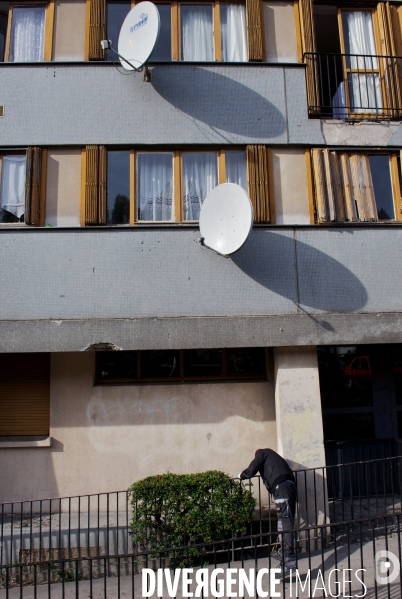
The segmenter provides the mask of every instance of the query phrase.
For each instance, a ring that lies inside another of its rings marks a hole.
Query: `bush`
[[[240,536],[246,534],[248,524],[252,519],[256,502],[249,490],[245,489],[238,480],[234,480],[222,472],[216,471],[210,471],[199,474],[179,475],[169,473],[146,478],[133,484],[130,490],[133,508],[132,528],[134,546],[140,551],[166,548],[222,540],[230,536]],[[199,551],[191,550],[190,554],[194,556],[199,555]]]

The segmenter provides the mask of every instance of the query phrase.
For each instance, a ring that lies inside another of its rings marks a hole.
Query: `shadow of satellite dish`
[[[262,230],[254,230],[243,247],[231,257],[232,262],[252,279],[268,289],[292,301],[296,301],[298,283],[299,299],[300,305],[328,312],[355,312],[360,310],[366,305],[368,297],[366,289],[359,279],[347,268],[327,254],[309,245],[299,241],[294,241],[293,237]],[[297,255],[297,273],[296,271],[295,250]]]
[[[155,66],[152,71],[152,85],[159,95],[177,109],[191,117],[214,128],[250,138],[259,139],[269,139],[277,137],[285,131],[286,122],[283,115],[274,105],[261,95],[248,87],[226,76],[213,72],[209,69],[196,66],[183,65],[179,68]]]

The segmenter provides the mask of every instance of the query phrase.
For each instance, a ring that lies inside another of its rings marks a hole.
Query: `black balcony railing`
[[[317,53],[305,53],[304,60],[307,66],[307,87],[309,115],[324,118],[351,119],[402,119],[402,57],[397,57],[378,55],[363,55],[315,52]]]

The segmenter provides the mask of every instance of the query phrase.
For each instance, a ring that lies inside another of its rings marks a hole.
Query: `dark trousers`
[[[293,530],[294,526],[296,499],[296,484],[290,481],[285,481],[276,486],[273,492],[278,519],[278,530],[282,551],[284,566],[292,569],[296,568],[296,562],[294,536]]]

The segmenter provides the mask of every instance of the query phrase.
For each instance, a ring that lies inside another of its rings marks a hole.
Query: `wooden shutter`
[[[380,2],[377,7],[377,12],[381,44],[381,48],[380,52],[385,58],[382,59],[384,75],[384,90],[385,88],[387,115],[394,116],[402,114],[402,92],[401,59],[394,58],[402,56],[402,41],[400,25],[398,13],[398,8],[388,2]]]
[[[27,150],[26,175],[25,196],[25,211],[24,220],[27,225],[36,226],[40,225],[41,186],[41,149],[37,147],[29,147]]]
[[[247,35],[248,43],[248,55],[249,61],[260,62],[264,60],[263,30],[262,21],[262,17],[261,0],[246,0]]]
[[[106,150],[104,146],[91,145],[86,147],[86,170],[85,193],[85,225],[102,225],[106,224]]]
[[[254,222],[270,222],[269,199],[269,171],[268,150],[266,146],[260,145],[249,145],[247,149],[248,185],[250,198],[252,203],[254,214]]]
[[[312,152],[313,177],[315,193],[316,209],[318,222],[324,223],[330,220],[328,207],[327,192],[327,186],[323,153],[323,151],[319,149],[313,149]]]
[[[319,114],[320,110],[320,98],[319,75],[316,56],[305,55],[316,52],[316,44],[314,24],[313,5],[313,0],[299,0],[299,7],[300,23],[302,43],[303,59],[307,66],[306,71],[306,79],[308,103],[311,114]]]
[[[88,56],[89,60],[103,60],[104,56],[104,53],[101,47],[101,41],[106,38],[106,0],[90,0],[89,29],[89,42]]]
[[[370,166],[368,156],[360,154],[350,154],[349,157],[351,178],[353,189],[353,194],[357,206],[359,221],[378,221],[378,217]]]
[[[345,214],[346,220],[351,221],[357,221],[358,218],[355,199],[353,193],[353,186],[351,174],[350,170],[349,155],[345,152],[341,152],[339,155],[340,166],[342,177],[343,189],[345,201]]]
[[[48,435],[50,423],[50,354],[0,354],[0,435]]]

